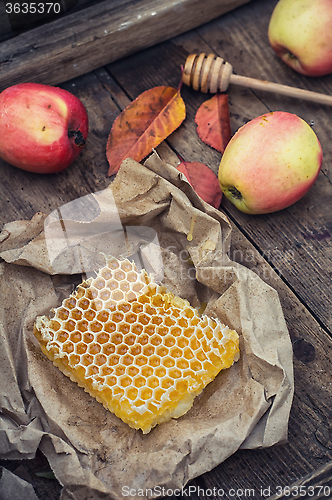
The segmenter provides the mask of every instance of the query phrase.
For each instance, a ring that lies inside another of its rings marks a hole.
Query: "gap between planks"
[[[290,290],[302,305],[315,320],[326,334],[332,339],[332,333],[328,328],[307,304],[303,300],[293,287],[278,268],[264,256],[258,245],[254,242],[250,236],[241,226],[226,207],[222,205],[222,208],[227,216],[233,224],[239,230],[261,257]],[[117,105],[121,111],[123,110],[132,102],[119,82],[104,68],[101,68],[94,71],[94,73],[105,89],[109,92],[112,99]],[[172,164],[180,162],[172,146],[166,140],[157,148],[157,152],[160,152],[163,159]]]

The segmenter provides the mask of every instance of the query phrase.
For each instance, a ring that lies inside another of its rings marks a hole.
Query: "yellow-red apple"
[[[272,14],[269,25],[268,34],[270,44],[277,54],[286,64],[298,72],[310,76],[320,76],[328,74],[332,72],[332,0],[279,0]]]
[[[256,118],[247,123],[236,132],[226,147],[219,166],[219,178],[220,186],[224,194],[240,211],[251,214],[260,214],[274,212],[285,208],[296,202],[308,191],[315,181],[319,173],[322,162],[322,150],[319,140],[310,126],[298,116],[287,112],[271,112]]]
[[[36,83],[23,83],[9,87],[0,93],[0,157],[12,165],[31,172],[42,173],[49,173],[60,172],[69,166],[80,153],[88,135],[88,117],[85,107],[77,97],[64,89]]]

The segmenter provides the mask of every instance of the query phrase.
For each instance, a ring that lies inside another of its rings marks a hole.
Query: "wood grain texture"
[[[287,209],[272,214],[252,216],[239,212],[226,198],[223,202],[223,208],[256,247],[315,315],[318,321],[332,334],[332,309],[328,306],[332,301],[332,289],[330,285],[332,273],[332,223],[331,216],[332,182],[331,171],[332,152],[330,138],[331,120],[329,107],[277,95],[231,86],[228,92],[230,104],[231,124],[233,133],[246,122],[266,112],[279,110],[294,113],[311,123],[322,145],[324,156],[322,169],[316,182],[309,192],[299,201]],[[275,4],[274,0],[262,2],[257,0],[188,34],[181,35],[157,47],[153,47],[125,61],[119,61],[107,66],[108,70],[133,99],[146,88],[165,83],[176,86],[180,73],[179,69],[190,53],[214,52],[233,64],[235,72],[321,92],[332,94],[332,75],[320,78],[311,78],[300,75],[284,65],[274,53],[267,40],[267,26]],[[182,92],[187,108],[187,120],[169,139],[169,143],[187,161],[197,161],[207,164],[217,175],[221,155],[198,140],[194,120],[197,109],[210,96],[183,86]]]
[[[265,498],[268,492],[272,494],[281,490],[287,492],[289,486],[296,485],[296,479],[300,482],[306,473],[310,474],[310,485],[320,485],[324,478],[326,485],[331,475],[330,460],[332,456],[331,426],[330,421],[332,402],[332,384],[331,380],[332,364],[332,339],[322,328],[286,284],[236,226],[232,223],[232,242],[229,254],[230,258],[244,265],[253,271],[278,292],[293,346],[294,358],[295,392],[289,423],[288,443],[261,450],[239,450],[225,462],[209,472],[192,481],[190,485],[196,489],[192,496],[193,500],[199,500],[198,488],[205,489],[222,488],[225,492],[224,498],[231,499],[238,487],[240,493],[235,498],[244,497],[244,490],[247,489],[247,496]],[[322,462],[327,462],[324,466],[321,474],[314,475]],[[176,496],[168,498],[174,500]],[[244,470],[248,476],[243,475]]]
[[[23,3],[31,5],[35,2],[24,2],[24,0],[0,0],[0,42],[12,38],[25,31],[30,30],[39,26],[53,21],[70,13],[74,13],[89,5],[96,3],[101,0],[60,0],[57,2],[48,3],[44,0],[35,3],[37,13],[34,13],[32,8],[30,13],[24,13],[28,6],[22,7]]]
[[[16,83],[30,81],[55,85],[84,74],[92,70],[191,29],[245,3],[249,0],[180,0],[114,0],[102,2],[17,36],[0,44],[0,91],[7,87]]]
[[[266,216],[253,217],[242,214],[226,201],[224,207],[234,222],[233,249],[237,261],[241,256],[247,266],[258,267],[261,276],[270,279],[271,263],[280,279],[271,283],[279,292],[294,348],[296,390],[289,428],[289,441],[287,445],[259,451],[240,451],[214,470],[191,482],[193,486],[205,488],[217,485],[243,485],[254,488],[260,498],[260,486],[271,486],[271,495],[278,485],[287,486],[331,458],[332,445],[330,420],[331,414],[331,346],[330,273],[331,253],[330,232],[331,184],[329,174],[329,158],[332,150],[326,137],[330,129],[328,111],[323,107],[276,96],[239,89],[229,89],[232,128],[234,132],[250,119],[268,111],[277,109],[292,112],[315,124],[314,128],[323,145],[325,156],[323,169],[315,186],[301,201],[284,211]],[[171,85],[177,85],[177,70],[190,52],[213,50],[231,62],[241,61],[240,71],[261,78],[268,78],[320,92],[331,92],[331,76],[312,80],[296,74],[279,62],[264,39],[269,16],[276,2],[263,2],[257,1],[196,30],[197,37],[191,32],[139,54],[135,57],[109,65],[107,70],[133,99],[145,89],[166,82]],[[176,152],[187,160],[206,162],[217,174],[220,156],[198,140],[193,118],[199,106],[208,96],[183,88],[182,93],[187,106],[187,118],[185,124],[170,137],[168,142]],[[244,479],[240,471],[246,469],[248,476]],[[246,237],[241,245],[243,234],[249,236],[250,242]]]
[[[236,88],[229,91],[231,122],[233,132],[247,121],[269,110],[282,110],[296,113],[307,121],[315,121],[314,128],[322,143],[324,152],[324,166],[316,184],[301,201],[284,211],[266,216],[245,216],[225,201],[224,208],[231,218],[233,230],[230,257],[252,269],[278,291],[293,345],[295,380],[295,395],[289,423],[289,441],[284,444],[263,450],[240,450],[213,470],[191,481],[190,485],[197,490],[190,495],[191,500],[204,498],[197,488],[222,488],[226,492],[223,496],[215,494],[212,498],[243,499],[245,489],[255,491],[255,498],[267,498],[267,488],[271,487],[269,497],[276,493],[277,486],[287,487],[297,483],[308,485],[308,473],[312,485],[330,484],[330,463],[332,459],[332,388],[331,293],[330,280],[332,272],[330,235],[332,231],[331,212],[331,174],[330,111],[322,107],[285,98]],[[266,28],[276,0],[254,0],[248,4],[202,27],[99,69],[61,85],[80,98],[88,110],[90,125],[88,141],[79,158],[65,171],[58,175],[42,176],[15,169],[0,160],[0,224],[17,219],[30,218],[37,211],[50,212],[63,204],[86,194],[105,188],[112,181],[106,177],[108,167],[105,152],[108,133],[115,118],[125,106],[141,92],[156,85],[178,85],[181,74],[180,67],[190,52],[213,51],[231,61],[235,71],[249,76],[268,79],[317,91],[332,92],[332,76],[311,79],[298,75],[281,63],[268,46]],[[196,110],[209,96],[185,88],[181,91],[187,107],[187,117],[184,123],[167,141],[173,151],[189,161],[203,161],[217,174],[220,155],[199,140],[194,121]],[[39,500],[59,500],[59,488],[40,488],[38,492]],[[15,470],[15,464],[10,463],[11,470]]]
[[[324,157],[322,170],[317,181],[311,190],[297,203],[287,209],[265,217],[249,217],[239,212],[225,199],[224,206],[237,223],[242,227],[252,242],[262,249],[270,263],[277,269],[299,296],[317,316],[318,320],[331,332],[332,328],[332,309],[326,305],[331,303],[332,295],[330,284],[332,272],[332,260],[331,183],[330,108],[276,95],[268,95],[263,92],[251,92],[265,107],[265,111],[288,111],[296,114],[312,125],[322,145]],[[332,75],[320,78],[311,78],[302,76],[290,69],[276,56],[267,42],[267,27],[269,18],[276,2],[266,2],[256,9],[254,4],[245,6],[246,16],[233,13],[223,22],[215,21],[215,30],[198,29],[199,34],[214,49],[222,52],[229,61],[233,61],[234,70],[242,74],[288,84],[332,95]],[[216,36],[211,33],[217,33],[218,29],[224,32],[222,47]],[[230,89],[230,98],[234,104],[237,93]],[[254,33],[252,29],[253,24],[259,28]],[[243,115],[243,123],[247,116]]]
[[[4,1],[3,4],[1,1],[0,6],[0,42],[7,39],[12,37],[14,35],[13,34],[8,16],[6,14],[5,5]]]
[[[195,479],[188,485],[197,490],[191,494],[192,500],[199,500],[198,488],[222,488],[227,491],[235,487],[253,489],[259,499],[260,488],[271,487],[271,492],[278,486],[287,486],[332,458],[332,444],[330,440],[330,409],[332,405],[330,374],[332,370],[332,342],[326,333],[278,275],[237,227],[233,224],[232,246],[229,254],[231,258],[254,270],[258,275],[278,291],[294,347],[294,357],[296,389],[289,427],[289,440],[287,444],[263,450],[240,450],[225,462],[211,471]],[[112,180],[106,179],[107,167],[105,148],[109,129],[115,117],[131,101],[105,69],[100,69],[94,73],[67,83],[65,87],[77,95],[84,103],[88,110],[91,127],[86,149],[73,165],[60,175],[50,176],[36,176],[0,163],[0,176],[7,181],[1,188],[8,200],[0,211],[8,220],[31,217],[38,210],[49,212],[60,205],[85,194],[104,188]],[[55,500],[59,498],[59,490],[54,487],[54,497],[48,490],[47,495],[41,494],[40,499]],[[27,464],[28,471],[34,467]],[[228,495],[222,498],[233,498]]]
[[[332,494],[332,462],[328,462],[328,463],[297,481],[288,488],[281,488],[280,493],[272,496],[267,500],[285,500],[291,498],[295,500],[318,500],[324,498],[331,498]]]
[[[92,73],[79,79],[68,82],[62,87],[79,97],[88,110],[89,122],[89,134],[85,145],[78,159],[67,169],[61,174],[40,175],[24,171],[11,166],[0,159],[0,167],[1,189],[0,204],[1,224],[12,220],[29,219],[37,212],[49,213],[67,202],[95,191],[103,189],[109,185],[110,179],[106,178],[108,167],[106,156],[106,144],[111,125],[119,113],[119,109],[112,100],[110,95],[100,84]]]

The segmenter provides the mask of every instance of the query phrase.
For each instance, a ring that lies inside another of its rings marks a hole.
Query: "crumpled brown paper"
[[[39,500],[32,486],[28,482],[14,474],[5,468],[0,466],[0,496],[1,500]]]
[[[220,373],[195,401],[191,410],[181,418],[159,425],[146,435],[130,428],[61,373],[41,352],[31,330],[36,316],[49,313],[72,289],[77,276],[55,274],[49,258],[44,229],[45,216],[38,213],[31,221],[8,223],[0,235],[0,249],[1,327],[0,348],[1,366],[0,393],[2,412],[0,416],[0,447],[2,459],[32,458],[39,447],[46,456],[57,478],[63,486],[61,500],[89,498],[121,499],[131,493],[148,498],[152,491],[158,497],[163,488],[174,490],[183,486],[191,479],[215,467],[240,448],[266,447],[286,440],[288,420],[293,393],[292,348],[277,293],[251,271],[229,259],[227,253],[230,245],[231,229],[226,217],[198,197],[182,174],[153,154],[144,166],[129,159],[124,161],[113,183],[102,194],[104,203],[108,196],[113,197],[123,226],[148,226],[156,232],[161,249],[164,276],[163,281],[171,291],[190,301],[194,307],[207,302],[206,313],[215,316],[239,332],[241,340],[241,358],[230,369]],[[76,271],[74,257],[68,253],[68,248],[56,257],[57,272]],[[96,207],[96,219],[103,212],[103,208]]]

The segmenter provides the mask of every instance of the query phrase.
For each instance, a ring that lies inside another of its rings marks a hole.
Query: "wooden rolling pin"
[[[183,83],[195,89],[207,93],[225,92],[230,84],[233,84],[253,89],[265,91],[302,99],[328,105],[332,105],[332,96],[270,82],[233,74],[233,70],[232,65],[221,58],[213,54],[206,56],[205,52],[200,54],[193,54],[189,55],[186,61],[183,72]]]

